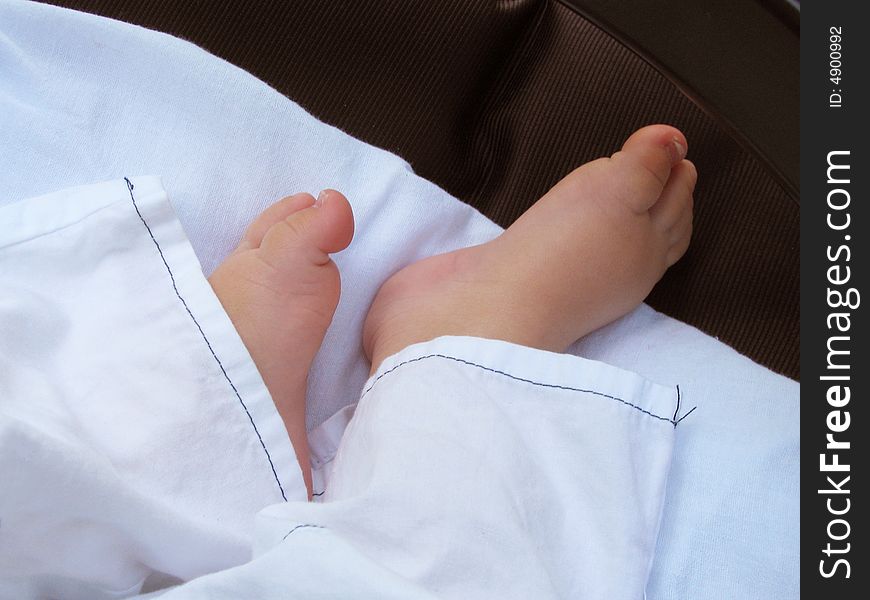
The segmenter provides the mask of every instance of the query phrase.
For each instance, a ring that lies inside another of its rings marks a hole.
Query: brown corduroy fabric
[[[612,153],[635,128],[654,122],[667,122],[684,130],[700,177],[695,196],[696,218],[693,244],[685,258],[669,271],[647,300],[655,308],[707,331],[759,362],[794,378],[799,377],[798,206],[755,158],[738,146],[718,125],[643,61],[563,4],[544,0],[472,0],[344,2],[333,1],[251,2],[210,1],[57,0],[59,4],[138,24],[188,39],[261,78],[322,119],[374,145],[391,150],[410,162],[418,174],[435,182],[506,227],[565,173],[586,161]]]

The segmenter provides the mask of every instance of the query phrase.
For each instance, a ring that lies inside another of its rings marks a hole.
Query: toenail
[[[319,194],[315,201],[313,206],[316,208],[323,206],[329,194],[326,190],[322,190]]]
[[[674,162],[677,162],[685,158],[686,154],[686,149],[682,143],[675,137],[673,139],[672,150],[671,152]]]

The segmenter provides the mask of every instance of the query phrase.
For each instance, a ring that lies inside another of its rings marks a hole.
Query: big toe
[[[284,257],[296,259],[301,253],[313,262],[319,264],[324,264],[329,261],[329,254],[341,251],[350,244],[354,231],[354,221],[351,207],[344,195],[334,190],[323,190],[316,200],[306,193],[305,207],[292,212],[270,224],[262,236],[260,248],[263,253],[279,261]]]
[[[612,162],[620,172],[616,180],[624,190],[624,197],[630,200],[637,211],[648,211],[656,202],[671,176],[671,170],[685,158],[688,146],[685,136],[676,128],[666,125],[651,125],[643,128],[632,134],[624,144],[621,150],[611,157]]]

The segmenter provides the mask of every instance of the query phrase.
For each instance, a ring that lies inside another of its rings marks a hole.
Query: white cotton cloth
[[[228,577],[208,577],[179,590],[177,598],[239,597],[283,564],[294,564],[287,589],[300,590],[298,597],[408,597],[525,599],[532,598],[642,598],[657,532],[674,434],[676,391],[607,365],[493,341],[468,338],[441,338],[415,345],[386,360],[365,386],[358,408],[343,438],[323,503],[273,505],[259,515],[257,559]],[[313,556],[341,556],[334,566],[341,576]],[[285,598],[274,584],[263,597]]]
[[[0,328],[5,342],[0,350],[0,470],[4,486],[0,501],[0,596],[7,598],[110,598],[134,594],[166,582],[194,580],[166,597],[288,597],[589,598],[633,599],[643,595],[658,531],[679,406],[677,391],[605,364],[489,340],[450,337],[412,346],[385,360],[361,391],[359,404],[331,463],[329,482],[318,504],[310,502],[282,422],[250,357],[207,282],[157,179],[135,178],[73,189],[3,207],[0,235]]]
[[[90,598],[135,592],[146,578],[160,572],[185,581],[250,559],[254,513],[271,503],[307,499],[300,469],[280,418],[255,366],[209,286],[157,179],[136,179],[136,204],[124,180],[60,192],[0,209],[0,415],[0,598]]]
[[[248,222],[270,202],[289,193],[333,187],[347,193],[355,212],[357,232],[351,248],[337,256],[343,279],[342,300],[310,378],[309,426],[313,428],[342,410],[311,437],[318,440],[317,462],[324,467],[315,483],[321,491],[335,442],[352,414],[351,406],[369,373],[359,342],[362,318],[378,286],[391,272],[421,257],[490,239],[501,230],[471,208],[413,174],[400,158],[362,143],[317,120],[255,78],[184,41],[133,26],[36,3],[0,0],[0,205],[67,187],[142,173],[159,173],[205,273],[210,273],[235,244]],[[798,465],[799,385],[756,365],[716,341],[645,306],[573,347],[574,352],[637,372],[648,379],[671,386],[680,383],[684,411],[698,407],[679,427],[660,536],[646,597],[650,598],[792,598],[798,596]]]

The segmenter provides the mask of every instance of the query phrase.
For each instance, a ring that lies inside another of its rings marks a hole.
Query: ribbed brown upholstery
[[[386,0],[363,2],[317,0],[288,2],[61,0],[57,3],[134,23],[186,38],[256,75],[322,119],[370,143],[394,151],[410,162],[416,170],[506,227],[560,177],[579,164],[614,151],[632,130],[655,121],[680,126],[690,141],[690,157],[699,168],[694,242],[686,257],[668,273],[648,299],[654,307],[714,335],[763,364],[797,379],[799,374],[798,323],[798,207],[758,162],[648,65],[561,3],[543,0],[440,0],[433,2]]]

